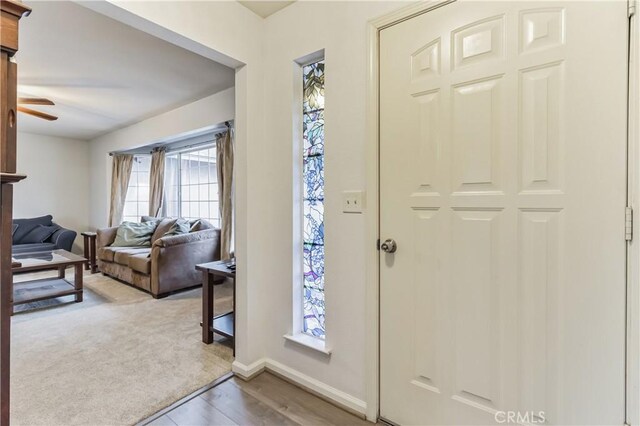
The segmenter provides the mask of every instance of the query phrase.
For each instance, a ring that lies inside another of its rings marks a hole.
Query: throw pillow
[[[158,223],[159,222],[141,222],[143,223],[129,222],[125,221],[118,227],[115,240],[111,245],[113,247],[149,247],[151,244],[151,237]]]
[[[211,223],[204,219],[199,219],[194,223],[193,223],[191,227],[190,232],[195,232],[204,230],[209,229],[214,229],[214,227]]]
[[[167,218],[163,218],[158,224],[151,238],[151,245],[158,239],[162,237],[167,232],[168,232],[176,221],[176,219]]]
[[[55,225],[49,226],[42,225],[38,225],[21,239],[21,243],[25,244],[42,243],[54,234],[60,227]]]
[[[14,235],[19,226],[19,225],[14,223],[13,225],[12,223],[12,236]]]
[[[176,219],[170,228],[163,236],[169,236],[173,235],[186,234],[190,232],[190,223],[186,219],[180,218]]]
[[[49,226],[53,225],[51,215],[42,216],[34,218],[14,219],[12,224],[17,224],[18,228],[13,236],[13,244],[18,244],[23,243],[22,238],[32,231],[35,228],[39,225]]]

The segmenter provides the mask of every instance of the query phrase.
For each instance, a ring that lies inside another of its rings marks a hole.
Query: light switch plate
[[[364,208],[364,191],[342,191],[342,197],[343,213],[362,213]]]

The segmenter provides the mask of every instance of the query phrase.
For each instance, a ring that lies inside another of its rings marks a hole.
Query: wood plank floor
[[[249,425],[307,425],[311,426],[326,425],[373,425],[287,382],[269,373],[265,372],[247,382],[235,377],[220,384],[166,413],[147,424],[154,426]]]

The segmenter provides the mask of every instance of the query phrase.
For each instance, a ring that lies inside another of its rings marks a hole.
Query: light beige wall
[[[300,105],[292,105],[294,84],[300,84],[301,76],[293,65],[295,60],[322,49],[325,53],[325,286],[327,346],[333,351],[330,358],[312,353],[307,349],[284,341],[281,336],[293,327],[291,307],[293,281],[300,278],[292,276],[292,258],[286,256],[268,265],[263,274],[270,277],[269,290],[260,296],[265,304],[271,307],[269,327],[265,327],[265,351],[269,358],[314,378],[355,398],[357,403],[364,404],[366,399],[365,364],[366,356],[376,356],[365,351],[365,287],[366,265],[365,250],[375,247],[365,247],[366,215],[375,211],[367,208],[363,214],[343,214],[342,209],[342,191],[366,190],[366,143],[366,125],[367,21],[402,6],[401,2],[297,2],[268,18],[266,26],[265,85],[265,98],[272,100],[265,122],[266,141],[269,147],[265,163],[271,166],[263,171],[271,185],[271,197],[279,202],[269,204],[267,211],[276,219],[266,231],[266,240],[281,243],[274,251],[290,254],[293,235],[292,217],[293,167],[292,148],[293,138],[293,111]]]
[[[75,230],[78,234],[75,241],[74,251],[81,252],[82,238],[79,234],[88,229],[89,221],[89,143],[84,141],[19,132],[17,138],[18,153],[17,162],[18,171],[27,175],[27,179],[14,186],[14,218],[34,217],[51,214],[55,222],[66,228]]]
[[[108,154],[113,151],[130,149],[150,144],[171,137],[183,134],[234,119],[234,100],[235,90],[231,88],[186,105],[100,137],[89,142],[91,172],[90,177],[92,190],[90,196],[90,224],[93,229],[107,226],[111,183],[111,160]]]

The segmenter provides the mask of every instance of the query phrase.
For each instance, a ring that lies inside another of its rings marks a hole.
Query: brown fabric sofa
[[[212,226],[209,222],[202,220],[195,224],[191,232],[185,234],[162,236],[175,220],[165,218],[160,221],[151,239],[151,247],[110,247],[116,238],[117,227],[97,230],[97,260],[101,272],[148,292],[155,298],[163,297],[178,290],[196,286],[202,284],[202,273],[195,270],[195,265],[220,259],[220,230]]]

